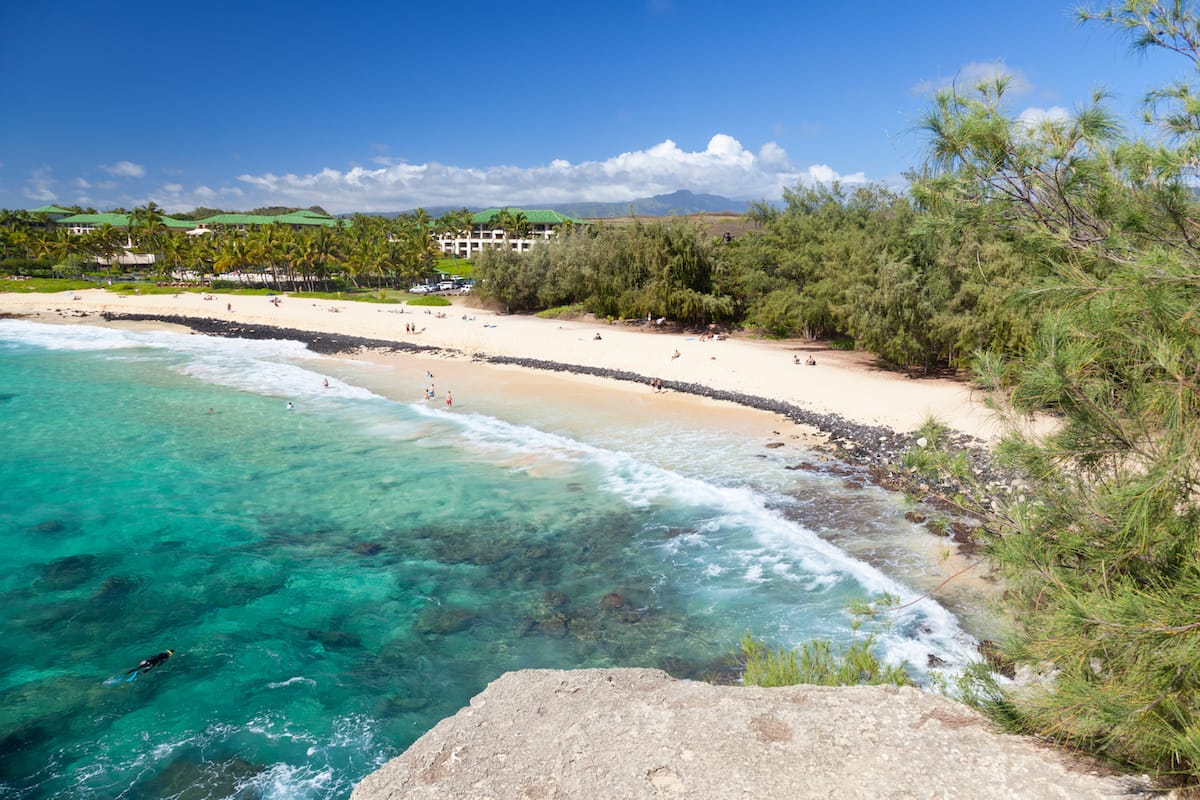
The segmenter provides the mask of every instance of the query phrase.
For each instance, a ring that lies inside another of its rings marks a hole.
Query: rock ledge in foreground
[[[502,675],[454,716],[443,720],[404,753],[361,781],[351,800],[494,798],[629,800],[635,798],[954,798],[1038,800],[1049,798],[1149,797],[1134,780],[1101,775],[1029,738],[1000,734],[980,713],[944,697],[909,688],[799,686],[778,688],[728,687],[678,680],[653,669],[527,670]]]

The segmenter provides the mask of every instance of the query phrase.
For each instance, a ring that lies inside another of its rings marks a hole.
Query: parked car
[[[408,291],[414,294],[425,294],[434,291],[434,287],[426,284],[414,285]]]
[[[439,282],[436,287],[438,291],[449,291],[454,289],[455,285],[454,281],[448,280]]]

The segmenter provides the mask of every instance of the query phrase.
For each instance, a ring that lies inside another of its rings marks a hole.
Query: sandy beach
[[[471,306],[466,298],[454,298],[454,307],[430,308],[283,297],[277,306],[266,297],[181,293],[177,295],[119,295],[98,289],[54,294],[0,293],[0,313],[52,321],[80,320],[103,313],[179,316],[338,334],[443,348],[442,358],[462,360],[481,355],[540,360],[595,369],[623,371],[660,378],[666,383],[687,383],[779,401],[820,414],[835,414],[855,424],[884,426],[902,434],[914,430],[931,415],[957,431],[991,443],[1001,432],[993,414],[967,383],[943,379],[914,379],[874,367],[870,354],[836,351],[806,341],[767,341],[738,337],[703,340],[695,335],[660,332],[653,326],[562,321],[494,313]],[[586,376],[563,377],[581,386],[616,388],[617,382]],[[817,364],[805,364],[810,355]]]

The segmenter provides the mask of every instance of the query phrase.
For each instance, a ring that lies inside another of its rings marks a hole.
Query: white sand
[[[931,415],[952,428],[991,442],[1000,434],[999,423],[967,384],[943,379],[915,379],[874,368],[870,355],[829,350],[803,341],[766,341],[743,338],[701,341],[696,336],[649,331],[645,326],[559,321],[496,314],[467,305],[465,299],[455,298],[455,307],[426,309],[421,307],[345,302],[284,297],[278,307],[266,298],[216,295],[209,301],[199,294],[121,296],[100,289],[52,294],[0,293],[0,313],[40,316],[57,322],[78,312],[136,313],[211,318],[414,343],[456,350],[468,356],[481,353],[549,361],[630,372],[778,400],[819,413],[834,413],[856,423],[881,425],[902,433],[914,430]],[[405,323],[416,325],[420,333],[405,334]],[[817,361],[816,367],[802,364],[810,353]]]

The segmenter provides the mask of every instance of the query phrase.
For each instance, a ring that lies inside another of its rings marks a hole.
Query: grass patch
[[[97,288],[98,284],[92,281],[58,278],[24,278],[22,279],[8,279],[0,280],[0,292],[33,293],[50,293],[75,290]]]
[[[471,261],[464,259],[454,259],[446,257],[435,259],[434,266],[434,270],[442,274],[460,276],[463,278],[472,278],[474,265]]]
[[[440,307],[451,306],[452,304],[449,300],[444,297],[438,296],[432,296],[426,295],[424,296],[416,296],[412,297],[407,301],[410,306],[417,306]]]
[[[573,319],[581,317],[587,313],[583,304],[572,304],[546,309],[535,314],[535,316],[545,319]]]

